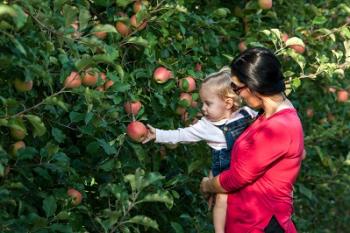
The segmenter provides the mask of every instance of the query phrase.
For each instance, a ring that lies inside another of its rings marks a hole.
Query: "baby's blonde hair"
[[[207,75],[205,79],[203,81],[201,87],[205,86],[215,90],[216,94],[223,100],[230,98],[232,99],[234,104],[233,105],[232,109],[233,111],[239,108],[241,104],[241,98],[237,95],[234,92],[231,87],[231,71],[229,67],[225,66],[217,72]]]

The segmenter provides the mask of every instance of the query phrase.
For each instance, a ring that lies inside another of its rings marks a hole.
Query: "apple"
[[[132,121],[127,127],[127,135],[132,139],[138,142],[142,142],[146,137],[148,133],[148,130],[145,125],[141,122],[137,121]]]
[[[149,2],[147,1],[142,1],[139,0],[135,1],[135,2],[133,6],[133,9],[134,13],[137,13],[148,5],[149,5]]]
[[[291,48],[292,49],[297,53],[301,54],[304,53],[305,49],[305,45],[303,41],[299,38],[297,37],[294,37],[290,38],[285,42],[287,47]]]
[[[200,71],[202,70],[202,66],[201,63],[196,63],[195,67],[195,71],[201,72]]]
[[[131,16],[130,21],[131,25],[137,29],[138,30],[142,30],[147,26],[147,22],[145,20],[141,22],[137,22],[137,20],[136,15],[132,15],[134,16]]]
[[[272,0],[259,0],[258,3],[261,9],[266,9],[264,10],[268,9],[271,9],[272,7]]]
[[[154,72],[153,77],[156,82],[160,84],[167,82],[169,79],[173,77],[173,75],[171,71],[163,67],[158,67]]]
[[[337,98],[338,102],[347,102],[349,97],[349,95],[348,91],[344,90],[339,90],[337,93]]]
[[[137,115],[140,110],[142,106],[141,102],[139,101],[135,101],[129,102],[129,101],[124,104],[124,108],[125,110],[128,114]]]
[[[180,98],[179,96],[180,101],[185,101],[185,103],[186,107],[190,106],[192,103],[192,96],[188,93],[184,93],[184,92],[180,94]]]
[[[20,149],[24,149],[26,146],[24,142],[22,141],[17,141],[17,142],[11,145],[10,148],[10,154],[13,156],[15,156]]]
[[[15,89],[19,92],[24,92],[32,90],[33,85],[33,81],[32,80],[28,81],[23,81],[17,78],[16,78],[14,82]]]
[[[72,71],[69,76],[65,79],[64,86],[66,88],[76,88],[80,87],[82,82],[80,76],[78,72],[74,71]]]
[[[289,37],[287,33],[282,33],[281,36],[282,41],[286,42],[287,41]]]
[[[179,87],[180,87],[182,91],[191,92],[195,90],[196,88],[196,82],[194,78],[190,76],[187,77],[182,79],[180,79],[179,83]]]
[[[82,194],[80,192],[73,188],[69,188],[67,191],[67,195],[71,197],[72,199],[72,204],[75,206],[80,204],[82,200]]]
[[[181,115],[185,113],[186,112],[186,108],[184,107],[178,106],[175,111],[177,113],[175,114]]]
[[[98,78],[98,73],[92,70],[87,70],[85,73],[84,77],[82,79],[82,84],[86,86],[95,86],[97,82]]]
[[[107,32],[100,31],[98,32],[94,32],[94,35],[98,38],[102,40],[106,38],[107,36]]]
[[[105,82],[104,86],[104,90],[106,90],[110,88],[110,87],[114,85],[114,82],[111,80],[109,80]]]
[[[241,53],[244,52],[247,48],[245,41],[241,41],[238,46],[238,48]]]
[[[23,140],[25,138],[26,134],[27,133],[23,130],[12,128],[10,129],[10,133],[13,139],[18,140]]]
[[[128,36],[131,32],[130,28],[123,22],[119,21],[116,24],[116,30],[124,37]]]
[[[314,112],[313,108],[310,107],[306,109],[306,114],[308,118],[312,118],[314,114]]]

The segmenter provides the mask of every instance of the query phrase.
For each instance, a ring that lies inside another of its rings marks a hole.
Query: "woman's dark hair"
[[[280,93],[284,91],[285,89],[284,77],[281,70],[281,65],[276,56],[269,50],[265,48],[259,47],[254,47],[246,50],[241,54],[234,59],[231,64],[231,73],[238,78],[238,80],[248,86],[249,89],[263,95],[272,95]]]

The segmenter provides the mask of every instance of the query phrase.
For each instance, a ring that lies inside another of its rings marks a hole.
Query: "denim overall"
[[[241,134],[250,124],[252,122],[252,118],[246,110],[242,109],[238,112],[243,115],[243,117],[235,121],[225,124],[217,126],[222,130],[225,136],[227,147],[226,149],[222,149],[218,150],[212,149],[212,170],[213,176],[217,176],[219,174],[223,171],[228,169],[230,165],[231,156],[231,152],[233,145],[236,140]]]

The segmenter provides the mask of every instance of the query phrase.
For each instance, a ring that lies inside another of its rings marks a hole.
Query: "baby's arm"
[[[152,140],[156,140],[157,143],[166,143],[173,144],[187,142],[197,142],[201,140],[207,140],[206,135],[208,135],[208,123],[203,121],[204,120],[200,120],[195,124],[185,128],[179,128],[175,130],[165,130],[157,129],[151,126],[152,125],[147,125],[149,129],[148,134],[144,141],[142,141],[142,143],[146,143]]]

